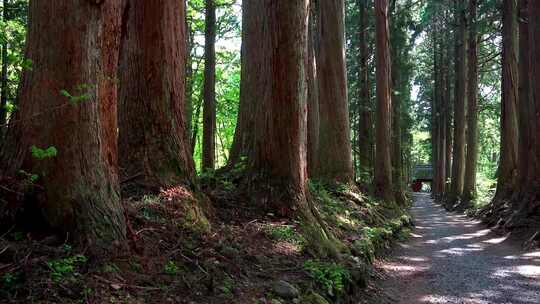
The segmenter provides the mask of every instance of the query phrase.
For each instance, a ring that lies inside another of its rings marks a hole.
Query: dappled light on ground
[[[415,219],[416,227],[408,241],[397,246],[393,255],[389,260],[382,263],[381,268],[387,273],[388,277],[384,284],[389,296],[398,303],[446,303],[489,304],[503,303],[522,304],[540,303],[540,251],[523,252],[519,245],[509,240],[507,235],[498,235],[481,224],[462,215],[448,213],[433,203],[427,194],[416,194],[415,199],[416,203],[412,209]]]

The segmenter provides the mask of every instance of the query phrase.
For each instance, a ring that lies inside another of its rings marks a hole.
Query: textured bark
[[[296,209],[306,207],[307,164],[306,159],[307,91],[304,65],[307,47],[307,15],[308,1],[277,1],[265,0],[257,3],[244,1],[243,18],[246,25],[244,34],[245,40],[253,43],[257,42],[258,48],[246,48],[244,66],[249,71],[258,71],[242,80],[244,87],[253,89],[244,93],[243,97],[257,104],[252,113],[254,126],[250,131],[254,132],[252,148],[248,154],[248,173],[251,185],[257,191],[266,198],[258,201],[266,202],[271,209],[276,209],[282,214],[292,214]]]
[[[477,56],[478,50],[478,41],[476,12],[477,8],[477,0],[469,0],[469,18],[470,22],[469,29],[468,67],[467,114],[467,149],[466,164],[464,186],[464,191],[463,195],[464,201],[472,201],[476,196],[476,177],[478,154],[478,66],[478,60]]]
[[[458,26],[455,36],[456,49],[455,58],[456,71],[455,73],[454,116],[453,156],[451,186],[449,197],[451,202],[460,199],[463,193],[465,172],[466,140],[466,81],[467,77],[466,62],[466,49],[467,41],[465,5],[464,0],[456,0],[456,22]]]
[[[216,83],[215,76],[216,62],[215,51],[216,29],[216,9],[214,0],[206,0],[205,41],[205,56],[204,85],[203,132],[202,155],[202,168],[213,170],[215,166],[215,142],[216,120],[216,98],[215,89]]]
[[[307,57],[306,74],[308,86],[307,117],[307,148],[308,176],[317,176],[317,172],[319,161],[318,153],[319,149],[319,128],[320,124],[319,115],[319,102],[317,65],[316,61],[317,27],[317,22],[316,5],[313,0],[310,5],[310,10],[308,36],[308,50]]]
[[[433,159],[434,177],[432,190],[435,197],[440,197],[444,191],[445,169],[446,161],[445,156],[446,146],[445,110],[444,97],[445,92],[444,73],[445,65],[443,53],[445,52],[443,46],[444,42],[438,38],[441,33],[440,29],[436,28],[434,35],[434,87],[432,117],[432,133]]]
[[[119,140],[120,164],[125,178],[138,177],[132,180],[137,182],[140,186],[154,190],[179,184],[192,184],[194,176],[194,166],[186,130],[184,77],[186,54],[185,26],[183,1],[171,0],[147,1],[129,0],[124,11],[124,31],[119,76],[121,85],[119,92]]]
[[[532,151],[529,155],[529,164],[528,183],[532,192],[536,197],[536,202],[538,202],[538,191],[540,184],[540,1],[535,1],[529,0],[528,6],[529,18],[529,45],[530,49],[529,54],[529,69],[530,73],[531,113],[534,118],[531,122],[531,143]],[[530,207],[534,207],[531,202]]]
[[[317,177],[326,181],[348,183],[353,181],[354,177],[352,159],[352,151],[350,137],[349,116],[347,94],[346,63],[345,54],[345,25],[344,0],[336,0],[332,1],[318,1],[318,30],[320,47],[317,58],[319,93],[319,116],[320,120],[319,133],[319,165]]]
[[[263,44],[258,40],[264,34],[262,25],[266,23],[266,18],[265,14],[258,15],[251,11],[256,9],[253,3],[249,2],[244,2],[242,8],[243,15],[242,22],[241,68],[240,98],[237,122],[233,141],[230,152],[228,167],[232,168],[242,163],[251,152],[255,140],[254,135],[254,114],[256,109],[260,104],[256,97],[259,90],[257,86],[262,80],[263,76],[259,68],[264,65],[263,57],[259,55],[265,52]]]
[[[374,142],[373,135],[373,114],[371,100],[371,92],[369,77],[369,68],[368,64],[369,52],[367,40],[368,31],[367,0],[357,0],[360,15],[359,20],[359,35],[358,39],[360,59],[359,68],[360,81],[359,90],[359,114],[358,135],[359,159],[359,169],[361,179],[370,179],[373,175]]]
[[[8,44],[6,40],[0,47],[1,49],[1,62],[2,62],[0,78],[0,141],[2,137],[2,130],[7,121],[7,113],[6,108],[8,97],[7,99],[8,89]],[[2,17],[4,22],[6,22],[9,20],[8,15],[9,4],[9,0],[3,0],[3,13]]]
[[[125,224],[123,210],[120,202],[117,169],[117,88],[115,78],[117,72],[121,13],[121,1],[108,1],[98,4],[84,0],[72,1],[31,1],[29,7],[29,24],[26,57],[33,62],[33,68],[25,71],[20,89],[18,111],[8,131],[7,139],[10,144],[4,146],[0,160],[0,174],[11,175],[22,170],[41,176],[39,182],[44,186],[44,196],[39,205],[48,224],[62,232],[69,233],[69,239],[98,253],[110,249],[116,242],[125,240]],[[58,156],[40,160],[32,157],[30,150],[33,145],[40,148],[56,147]],[[76,104],[60,94],[62,89],[76,97],[87,96]]]
[[[452,55],[454,55],[451,52],[452,48],[448,46],[451,42],[450,36],[447,30],[447,35],[445,35],[446,40],[448,44],[447,50],[447,54],[445,62],[445,69],[446,73],[445,84],[445,126],[446,130],[445,159],[446,163],[445,168],[445,196],[449,191],[450,186],[448,182],[451,178],[452,165],[453,145],[453,103],[451,93],[453,88],[452,85],[453,80],[452,75],[450,68]]]
[[[503,15],[503,41],[502,64],[502,89],[501,112],[501,155],[498,173],[498,182],[496,199],[503,199],[508,197],[516,187],[517,167],[518,127],[518,110],[517,106],[518,98],[518,78],[517,55],[517,35],[518,31],[517,14],[517,4],[516,0],[504,0]]]
[[[391,152],[391,113],[392,105],[390,89],[391,69],[391,64],[389,40],[388,11],[388,0],[375,1],[376,35],[376,59],[377,63],[376,68],[377,89],[376,87],[377,101],[376,130],[376,148],[374,174],[374,179],[375,195],[380,198],[389,201],[394,201],[392,177]]]
[[[533,153],[531,143],[534,136],[533,131],[535,118],[534,113],[534,106],[530,97],[529,56],[529,33],[528,25],[529,21],[527,7],[529,0],[519,0],[519,80],[519,86],[518,90],[519,98],[519,128],[518,163],[518,173],[519,177],[518,184],[522,187],[526,187],[529,180],[529,170],[535,167],[528,168],[535,162],[531,162]]]

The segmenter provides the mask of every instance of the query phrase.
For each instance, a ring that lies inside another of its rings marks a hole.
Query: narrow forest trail
[[[415,204],[412,210],[416,226],[409,240],[397,245],[392,255],[380,265],[387,277],[383,284],[383,288],[389,296],[398,303],[468,303],[481,304],[510,303],[515,304],[540,303],[540,251],[523,252],[518,244],[513,243],[496,234],[477,221],[472,220],[463,215],[458,215],[446,212],[431,199],[428,194],[419,194],[414,196]]]

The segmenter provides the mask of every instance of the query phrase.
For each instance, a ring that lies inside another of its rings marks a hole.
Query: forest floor
[[[505,303],[520,304],[539,303],[540,295],[540,251],[524,251],[518,241],[511,240],[506,236],[497,234],[480,223],[463,215],[447,212],[441,207],[435,204],[428,194],[415,194],[415,202],[412,213],[416,227],[408,240],[398,244],[388,258],[377,263],[385,278],[380,283],[387,294],[385,302],[398,303],[441,303],[488,304]]]
[[[0,226],[0,303],[132,304],[169,303],[194,304],[324,304],[337,303],[344,304],[375,303],[370,300],[382,291],[375,283],[379,275],[371,266],[376,257],[389,250],[396,239],[404,239],[409,235],[411,222],[406,206],[379,202],[364,195],[355,188],[341,187],[333,188],[310,182],[310,190],[314,207],[319,210],[321,219],[339,244],[337,256],[318,252],[323,243],[310,238],[314,230],[306,229],[305,223],[298,219],[281,218],[250,199],[233,180],[208,176],[203,182],[202,193],[195,194],[182,187],[167,189],[156,195],[143,195],[125,198],[124,203],[128,225],[129,249],[101,259],[92,258],[85,249],[73,247],[64,238],[46,234],[40,230],[29,230],[17,224]]]

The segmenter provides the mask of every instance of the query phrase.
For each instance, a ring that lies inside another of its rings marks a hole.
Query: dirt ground
[[[540,303],[540,251],[523,251],[519,243],[509,240],[507,236],[501,236],[488,229],[484,225],[465,216],[446,212],[431,199],[428,194],[417,194],[412,212],[416,226],[410,238],[406,241],[397,245],[391,255],[384,261],[380,261],[378,266],[383,272],[385,279],[381,281],[382,289],[386,291],[391,302],[400,303],[440,303],[489,304],[503,303],[520,304]]]

